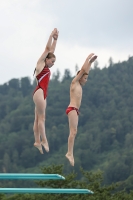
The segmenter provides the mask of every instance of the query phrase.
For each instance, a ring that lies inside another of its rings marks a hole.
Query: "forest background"
[[[114,63],[110,57],[109,62],[109,66],[101,69],[98,67],[98,63],[95,63],[94,67],[90,72],[87,84],[83,88],[83,96],[79,119],[78,133],[76,137],[74,150],[75,160],[75,167],[71,167],[65,156],[67,149],[67,140],[69,132],[68,121],[65,111],[69,103],[69,89],[72,78],[70,69],[65,69],[63,77],[61,79],[59,70],[53,74],[50,83],[48,92],[46,116],[46,131],[51,152],[41,155],[37,149],[33,147],[34,139],[33,131],[34,113],[34,104],[32,98],[32,94],[35,88],[36,82],[32,83],[29,77],[25,77],[20,79],[13,78],[7,83],[0,85],[0,173],[15,172],[15,173],[24,172],[37,173],[41,172],[40,167],[49,166],[53,164],[58,165],[63,164],[64,166],[63,170],[67,174],[71,173],[74,169],[77,174],[77,180],[81,179],[80,170],[80,166],[85,170],[94,172],[101,171],[103,172],[103,184],[108,185],[113,183],[120,183],[122,189],[124,188],[128,191],[133,189],[133,76],[133,57],[129,57],[127,61]],[[14,187],[18,185],[18,182],[5,181],[6,186]],[[21,181],[21,185],[25,186],[30,183]],[[75,70],[77,70],[79,66],[75,66]],[[0,186],[4,184],[0,182]]]

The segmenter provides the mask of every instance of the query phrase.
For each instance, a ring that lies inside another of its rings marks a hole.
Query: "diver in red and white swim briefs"
[[[74,110],[78,113],[76,114],[79,115],[79,109],[78,109],[74,107],[68,107],[66,110],[66,112],[67,116],[69,112],[73,110]]]
[[[90,68],[92,63],[96,60],[97,56],[92,53],[87,58],[81,69],[77,74],[76,76],[72,81],[70,87],[70,103],[67,109],[66,110],[66,114],[68,115],[69,127],[69,131],[70,131],[68,139],[68,150],[66,154],[66,157],[69,161],[72,166],[74,166],[74,161],[73,150],[75,137],[77,133],[78,119],[79,113],[79,109],[81,104],[82,96],[82,87],[87,81],[88,76]]]
[[[58,37],[58,30],[55,28],[50,35],[44,51],[37,63],[34,73],[36,73],[37,86],[36,87],[33,94],[33,100],[35,104],[35,117],[33,129],[34,133],[35,141],[34,146],[39,149],[40,153],[43,154],[42,145],[44,148],[47,152],[49,151],[49,147],[45,131],[45,117],[46,103],[46,99],[48,91],[48,87],[50,78],[50,68],[53,66],[56,59],[55,55],[52,53],[54,53]]]

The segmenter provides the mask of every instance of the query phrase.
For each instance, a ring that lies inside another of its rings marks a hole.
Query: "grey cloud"
[[[31,75],[37,60],[43,48],[52,28],[57,27],[60,32],[58,50],[60,46],[60,52],[58,51],[57,60],[58,64],[55,66],[61,66],[61,69],[67,68],[76,64],[76,62],[80,63],[84,58],[83,54],[86,54],[89,49],[96,49],[99,57],[98,58],[99,63],[105,63],[111,55],[116,61],[127,58],[128,54],[132,56],[133,48],[133,41],[132,37],[133,33],[133,28],[132,24],[133,14],[132,10],[133,6],[133,0],[90,0],[52,0],[54,1],[40,0],[27,1],[25,0],[16,2],[15,0],[11,2],[10,0],[5,1],[3,0],[0,3],[0,18],[1,25],[0,29],[1,41],[0,39],[1,46],[0,50],[1,56],[0,64],[1,72],[1,78],[0,83],[7,81],[12,77],[21,77]],[[77,58],[72,59],[76,53]],[[68,47],[71,47],[70,52],[68,52]],[[3,2],[3,8],[2,10],[1,3]],[[62,54],[63,50],[66,52]],[[63,61],[66,59],[67,63]],[[9,73],[6,73],[7,69]]]
[[[133,0],[116,0],[118,1],[112,0],[101,0],[99,1],[95,0],[91,1],[87,0],[82,1],[72,0],[73,1],[67,0],[62,1],[51,2],[53,3],[45,6],[48,6],[48,10],[58,17],[57,27],[59,27],[61,39],[71,42],[76,43],[87,46],[89,45],[93,46],[114,47],[117,49],[121,49],[121,46],[130,49],[130,45],[133,45],[132,34],[133,36],[133,28],[132,24],[133,14],[132,10],[133,6]]]

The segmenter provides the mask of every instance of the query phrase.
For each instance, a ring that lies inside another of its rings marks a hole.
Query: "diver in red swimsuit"
[[[75,137],[77,133],[78,120],[79,114],[79,109],[81,104],[82,96],[82,87],[87,81],[88,76],[90,68],[92,63],[96,60],[97,56],[92,53],[87,58],[81,69],[77,74],[76,76],[72,81],[70,87],[70,103],[67,109],[66,110],[66,114],[68,115],[69,127],[69,131],[70,131],[68,139],[68,150],[66,154],[66,157],[69,161],[72,166],[74,166],[74,161],[73,150]]]
[[[35,104],[35,117],[33,129],[34,133],[35,141],[34,146],[39,149],[40,153],[42,153],[43,155],[42,145],[47,152],[49,151],[49,147],[45,131],[45,116],[46,104],[46,100],[48,89],[49,82],[50,78],[50,68],[53,66],[56,59],[55,55],[52,53],[54,53],[58,37],[58,30],[55,28],[50,35],[47,44],[43,53],[39,59],[36,66],[34,73],[36,73],[37,86],[34,91],[33,96],[33,100]]]
[[[44,98],[45,100],[47,96],[47,94],[48,86],[50,77],[50,73],[51,73],[48,67],[49,66],[45,66],[41,72],[36,76],[36,78],[38,82],[38,84],[36,88],[35,89],[34,93],[33,94],[40,88],[43,90]]]

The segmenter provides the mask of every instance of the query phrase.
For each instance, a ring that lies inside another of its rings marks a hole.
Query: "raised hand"
[[[58,31],[56,27],[53,31],[53,39],[55,40],[59,39],[58,38],[59,31]]]
[[[93,63],[97,58],[98,56],[93,53],[92,53],[87,57],[87,61],[90,63]]]
[[[92,63],[97,59],[97,55],[96,55],[93,53],[91,53],[86,59],[81,69],[85,72],[83,73],[87,73],[88,74]]]

